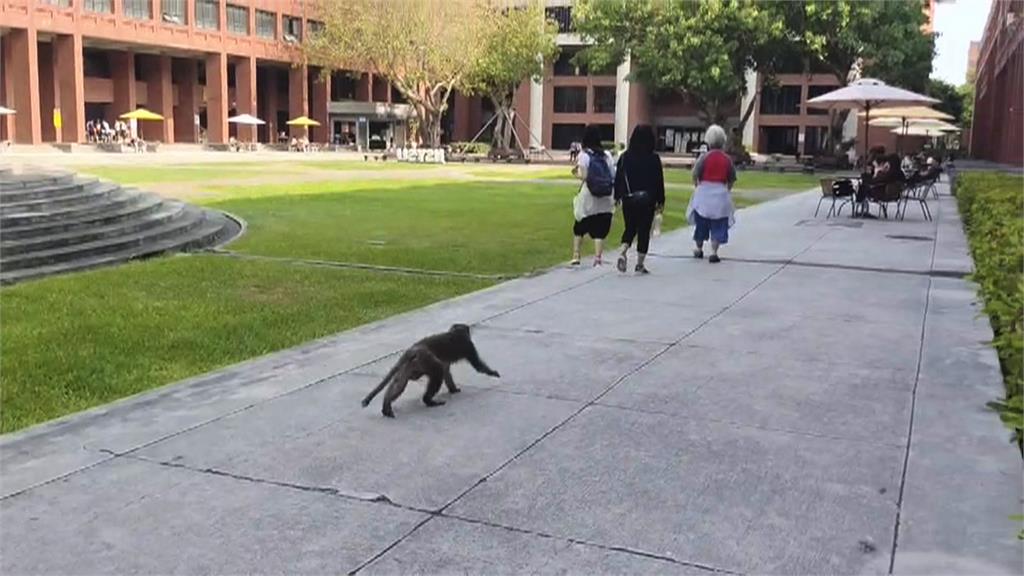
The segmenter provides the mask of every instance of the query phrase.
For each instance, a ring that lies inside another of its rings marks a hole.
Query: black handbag
[[[651,201],[651,195],[645,190],[641,190],[633,191],[629,182],[628,173],[624,171],[623,173],[625,182],[626,183],[627,193],[623,199],[623,204],[628,205],[632,208],[650,207]]]

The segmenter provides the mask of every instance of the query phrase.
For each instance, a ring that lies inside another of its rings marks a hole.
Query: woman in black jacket
[[[621,254],[617,262],[618,271],[625,273],[627,266],[627,253],[635,238],[637,241],[637,263],[634,271],[639,274],[649,273],[644,264],[648,250],[652,225],[656,213],[663,209],[665,198],[664,178],[661,159],[655,152],[655,136],[651,125],[637,125],[631,136],[628,148],[619,159],[615,177],[614,198],[617,204],[621,203],[625,227],[622,237]]]

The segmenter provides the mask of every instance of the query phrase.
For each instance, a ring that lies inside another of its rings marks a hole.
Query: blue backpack
[[[607,162],[607,157],[603,154],[595,154],[589,150],[587,152],[590,157],[590,161],[585,182],[592,196],[597,197],[604,197],[611,196],[613,192],[614,182],[610,168]]]

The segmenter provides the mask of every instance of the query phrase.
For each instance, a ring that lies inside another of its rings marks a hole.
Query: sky
[[[940,79],[957,86],[965,83],[969,45],[972,40],[980,41],[984,30],[992,0],[947,0],[936,5],[934,28],[939,35],[936,40],[936,52],[931,77]]]

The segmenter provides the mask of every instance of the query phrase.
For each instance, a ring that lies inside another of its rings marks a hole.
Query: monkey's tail
[[[361,403],[362,407],[367,407],[373,399],[380,391],[384,389],[394,376],[405,360],[404,354],[390,370],[380,383],[363,399]]]

